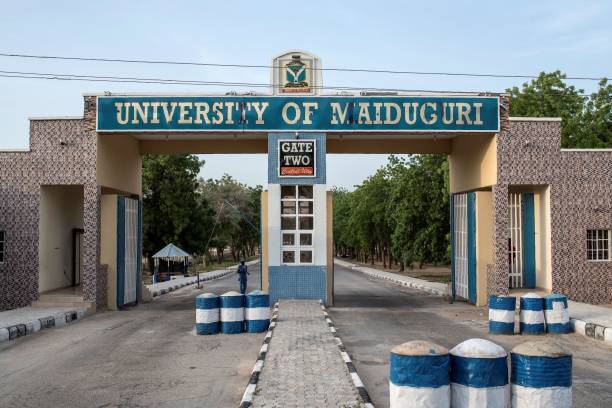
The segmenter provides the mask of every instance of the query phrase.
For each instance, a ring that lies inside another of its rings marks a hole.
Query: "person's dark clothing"
[[[242,263],[242,264],[238,266],[238,268],[237,272],[239,276],[238,281],[239,279],[240,285],[240,292],[245,295],[247,284],[247,275],[249,275],[247,268],[247,266]]]

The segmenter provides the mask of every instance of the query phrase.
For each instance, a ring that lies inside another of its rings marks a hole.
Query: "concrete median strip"
[[[388,272],[382,271],[372,268],[356,265],[336,258],[333,262],[348,269],[357,271],[376,279],[386,280],[398,285],[404,286],[424,291],[436,296],[450,296],[450,285],[438,282],[431,282],[420,279]]]
[[[265,354],[265,363],[258,360],[240,407],[244,408],[253,406],[262,408],[275,407],[294,408],[306,406],[353,407],[373,407],[368,394],[355,370],[351,360],[335,330],[333,323],[318,300],[310,300],[280,299],[277,317],[270,325],[274,330],[274,338],[264,342],[260,354]]]
[[[325,319],[331,332],[334,337],[339,349],[342,358],[345,363],[350,374],[353,383],[366,408],[375,408],[368,393],[355,368],[350,356],[346,351],[344,344],[338,334],[334,324],[329,315],[324,304],[321,301],[321,306],[323,313]]]
[[[263,368],[269,345],[272,338],[273,332],[276,325],[278,314],[278,301],[274,307],[267,333],[265,337],[256,362],[252,371],[250,379],[242,398],[239,408],[246,408],[251,407],[255,391],[259,380],[259,376]]]

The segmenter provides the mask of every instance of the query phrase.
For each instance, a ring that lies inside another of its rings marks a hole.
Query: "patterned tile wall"
[[[106,296],[101,296],[107,288],[100,286],[102,279],[97,272],[99,263],[99,243],[100,191],[96,179],[96,160],[97,138],[95,131],[85,131],[83,120],[42,120],[30,121],[30,152],[0,152],[0,228],[6,230],[6,261],[0,265],[0,311],[28,305],[38,298],[38,231],[40,192],[41,185],[84,185],[84,255],[82,284],[84,299],[96,302],[98,307],[105,307]]]
[[[498,184],[493,188],[494,200],[493,207],[495,222],[495,262],[494,275],[487,280],[491,282],[490,293],[506,293],[508,289],[508,258],[507,251],[508,205],[508,187],[515,185],[550,185],[552,288],[554,292],[567,295],[573,300],[592,303],[612,303],[612,262],[589,262],[586,258],[586,229],[612,229],[612,151],[562,151],[560,147],[560,121],[518,121],[514,120],[509,123],[509,129],[498,134],[497,155]]]

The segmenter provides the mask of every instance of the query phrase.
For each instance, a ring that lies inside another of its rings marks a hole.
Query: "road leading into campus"
[[[532,338],[518,335],[512,336],[488,336],[487,331],[487,309],[480,309],[458,302],[451,304],[439,297],[432,296],[420,291],[396,286],[390,283],[378,280],[371,280],[361,273],[335,265],[335,285],[336,297],[335,306],[329,310],[341,337],[353,359],[358,372],[377,407],[388,407],[388,362],[390,349],[394,346],[410,340],[421,339],[429,340],[450,348],[465,340],[476,337],[489,339],[510,350],[517,345]],[[573,392],[574,407],[612,407],[612,349],[575,333],[561,336],[538,336],[537,339],[556,340],[573,352],[574,358]]]
[[[137,306],[125,311],[99,313],[67,327],[44,331],[15,341],[2,343],[0,347],[0,407],[234,407],[239,405],[265,334],[198,336],[194,333],[195,316],[194,298],[197,294],[210,291],[218,294],[238,289],[236,274],[208,283],[199,291],[193,285],[159,297],[150,303]],[[249,291],[260,287],[259,265],[249,266]]]

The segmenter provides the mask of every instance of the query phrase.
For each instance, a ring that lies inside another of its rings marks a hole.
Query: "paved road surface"
[[[420,339],[430,340],[449,348],[467,339],[476,337],[487,338],[501,345],[507,350],[531,338],[520,336],[487,336],[486,310],[460,303],[450,304],[441,298],[431,296],[413,289],[398,287],[386,282],[370,280],[363,274],[335,265],[335,280],[336,302],[330,313],[348,351],[352,356],[358,372],[377,407],[389,406],[388,393],[388,361],[390,348],[409,340]],[[612,349],[600,343],[576,334],[559,336],[546,335],[546,339],[557,339],[574,353],[574,407],[612,407]]]
[[[228,277],[208,283],[204,290],[196,290],[193,285],[155,299],[152,303],[141,305],[126,311],[100,313],[68,327],[49,330],[0,345],[0,407],[238,407],[265,334],[198,336],[194,334],[194,296],[205,291],[219,293],[239,289],[235,274]],[[249,290],[259,288],[259,265],[252,265],[250,271]]]

